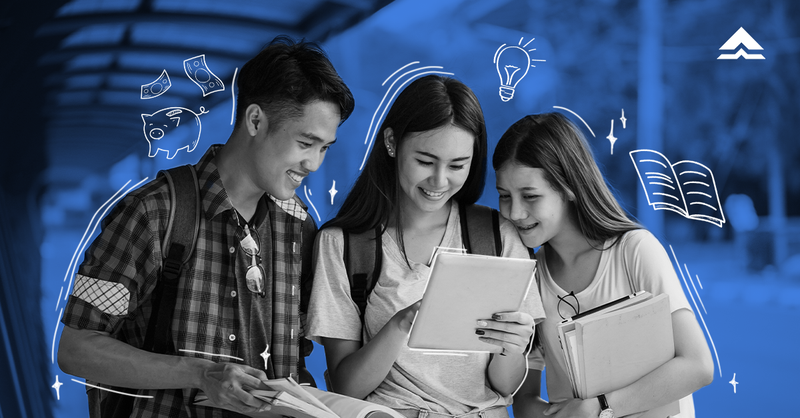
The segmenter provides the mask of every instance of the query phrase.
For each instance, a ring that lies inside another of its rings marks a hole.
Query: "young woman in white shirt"
[[[459,80],[438,76],[426,76],[414,81],[397,97],[380,129],[366,165],[335,218],[321,228],[316,242],[313,292],[310,301],[307,335],[324,346],[330,378],[334,391],[391,407],[407,417],[506,418],[512,392],[521,384],[525,370],[524,351],[533,332],[533,324],[543,318],[540,299],[534,285],[519,312],[503,312],[476,324],[476,338],[494,345],[493,353],[473,353],[463,356],[430,355],[407,348],[408,333],[430,270],[429,262],[436,246],[462,248],[458,205],[474,204],[483,192],[487,159],[486,134],[482,110],[473,92]],[[357,306],[352,297],[343,259],[343,230],[356,234],[377,228],[380,232],[383,255],[380,276],[368,299],[362,327]],[[501,220],[502,256],[526,259],[529,254],[509,221]]]
[[[515,417],[603,417],[624,416],[649,410],[680,399],[681,417],[695,417],[691,394],[712,381],[714,369],[711,356],[703,334],[687,301],[670,259],[662,245],[652,234],[628,218],[607,186],[585,139],[575,125],[558,112],[526,116],[511,126],[499,140],[493,156],[493,166],[496,171],[500,210],[504,217],[512,221],[526,246],[537,249],[537,279],[547,318],[536,326],[537,344],[529,363],[529,375],[514,400]],[[675,349],[674,358],[628,386],[585,400],[574,398],[559,345],[556,327],[561,320],[631,293],[637,290],[646,290],[654,295],[669,294]],[[540,398],[541,371],[545,366],[549,403]]]

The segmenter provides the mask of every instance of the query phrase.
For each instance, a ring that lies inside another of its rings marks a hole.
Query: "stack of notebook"
[[[629,385],[673,358],[675,354],[670,307],[668,295],[664,294],[653,297],[649,292],[641,291],[563,321],[558,328],[559,336],[566,361],[574,396],[583,399],[594,397]],[[679,413],[679,405],[677,401],[646,412],[642,417],[663,417]]]

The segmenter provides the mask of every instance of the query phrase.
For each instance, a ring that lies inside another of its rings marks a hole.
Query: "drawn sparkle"
[[[330,188],[329,192],[331,196],[331,205],[335,204],[334,203],[334,198],[338,191],[335,187],[335,185],[336,181],[334,179],[333,182],[331,189]]]
[[[736,392],[736,385],[740,382],[737,382],[735,378],[736,374],[734,372],[732,380],[727,383],[729,383],[733,386],[733,390],[735,394]]]
[[[627,118],[625,118],[624,114],[624,110],[623,108],[621,112],[622,114],[619,120],[621,120],[623,129],[626,129],[626,124]]]
[[[613,151],[615,142],[619,139],[615,137],[614,137],[613,133],[614,129],[614,119],[612,119],[611,122],[611,128],[610,133],[606,138],[610,141],[611,147],[611,155],[613,155]]]
[[[260,355],[264,360],[264,369],[266,370],[268,367],[268,362],[270,355],[269,350],[269,346],[268,343],[265,349]]]
[[[58,380],[58,375],[56,375],[56,379],[54,384],[51,387],[55,389],[57,394],[57,400],[60,400],[60,387],[64,384]]]

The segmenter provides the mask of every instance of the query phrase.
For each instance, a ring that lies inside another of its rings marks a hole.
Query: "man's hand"
[[[262,371],[248,366],[229,363],[216,363],[203,372],[203,378],[200,388],[215,405],[231,407],[237,411],[245,413],[266,410],[270,407],[270,404],[257,399],[248,392],[253,389],[265,389],[264,383],[267,379],[266,374]]]

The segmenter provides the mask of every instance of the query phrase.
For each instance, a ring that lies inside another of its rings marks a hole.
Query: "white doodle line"
[[[694,298],[693,292],[688,292],[693,304],[694,304],[697,316],[699,317],[704,327],[709,340],[711,343],[714,352],[720,377],[722,376],[721,366],[718,354],[712,337],[703,316],[699,311],[698,306]],[[679,272],[688,291],[689,287],[685,276],[672,246],[668,245],[671,251]],[[689,280],[692,280],[691,276],[689,276]]]
[[[308,187],[304,185],[304,191],[306,199],[314,211],[317,216],[319,222],[320,221],[321,223],[321,218],[316,208],[310,198],[312,194]]]
[[[55,349],[55,344],[57,332],[59,328],[60,321],[62,317],[63,313],[63,308],[62,308],[58,316],[55,328],[54,329],[53,337],[51,347],[51,364],[55,364],[55,355],[54,357]]]
[[[413,61],[401,67],[394,72],[382,82],[382,86],[386,84],[392,77],[402,70],[411,65],[420,63],[418,62],[420,61]]]
[[[373,114],[368,131],[366,135],[364,143],[368,143],[365,154],[360,167],[359,172],[363,169],[373,144],[375,136],[382,120],[391,103],[402,88],[404,86],[414,79],[427,74],[454,75],[453,73],[442,71],[435,71],[435,69],[444,69],[440,66],[426,66],[405,72],[396,78],[388,88],[381,101]],[[431,70],[412,75],[396,89],[387,103],[386,101],[387,97],[398,81],[407,75],[420,71]],[[382,83],[383,87],[393,76],[410,65],[418,64],[418,61],[414,61],[398,69]],[[383,110],[376,124],[376,115],[383,106]]]
[[[689,271],[688,267],[684,262],[684,267],[692,285],[693,289],[699,300],[704,312],[706,313],[706,316],[708,314],[701,297],[696,287],[695,286],[694,281],[690,279],[692,277]]]
[[[580,119],[589,130],[593,137],[597,137],[596,136],[590,127],[578,114],[571,110],[564,107],[558,106],[553,106],[553,108],[559,109],[567,111],[571,113]]]
[[[230,355],[218,354],[200,351],[187,349],[180,349],[177,351],[182,352],[197,354],[200,354],[209,356],[222,357],[229,358],[244,362],[244,359],[234,356]]]
[[[238,69],[236,66],[231,84],[232,106],[232,110],[230,126],[234,124],[235,108],[236,103],[235,94],[235,85],[236,87],[235,80],[237,75]]]
[[[84,382],[74,379],[70,379],[73,381],[80,384],[94,388],[123,395],[139,398],[151,399],[154,397],[150,395],[141,395],[128,393],[107,388],[102,387]]]

